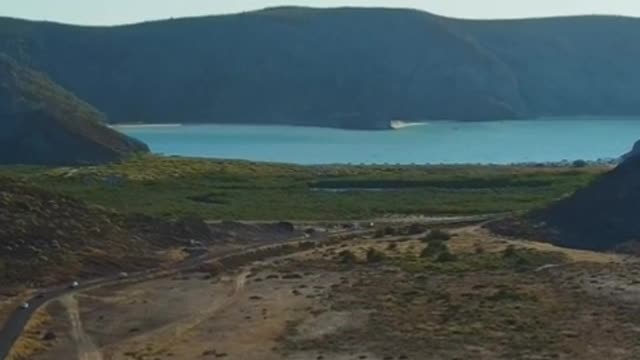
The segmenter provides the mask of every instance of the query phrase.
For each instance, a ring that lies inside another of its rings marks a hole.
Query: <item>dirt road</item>
[[[78,302],[74,294],[70,294],[62,297],[59,301],[65,308],[68,314],[71,326],[71,335],[77,347],[78,356],[78,360],[103,360],[102,353],[93,342],[91,338],[85,332],[79,312]]]

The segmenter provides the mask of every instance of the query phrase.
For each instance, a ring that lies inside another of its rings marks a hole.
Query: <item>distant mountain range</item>
[[[357,8],[323,9],[284,7],[233,15],[180,19],[112,27],[88,27],[0,18],[0,49],[21,63],[47,73],[53,80],[101,110],[114,122],[171,123],[242,123],[311,125],[346,128],[388,128],[391,119],[411,121],[442,119],[475,121],[479,120],[591,115],[640,116],[640,19],[598,16],[520,20],[483,21],[450,19],[415,10]]]
[[[95,109],[54,83],[43,74],[20,65],[9,57],[0,53],[0,164],[35,164],[58,165],[94,164],[119,160],[138,152],[149,152],[148,147],[144,144],[108,128],[105,124],[104,116]]]

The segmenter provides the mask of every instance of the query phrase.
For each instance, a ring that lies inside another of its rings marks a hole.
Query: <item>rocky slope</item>
[[[45,164],[49,165],[90,164],[109,162],[121,159],[137,152],[148,152],[147,146],[140,142],[110,129],[104,125],[104,117],[95,109],[51,81],[44,75],[22,66],[8,56],[0,54],[0,164]]]
[[[117,27],[84,27],[0,18],[0,49],[48,74],[56,81],[104,111],[112,119],[123,122],[181,122],[274,123],[359,128],[387,128],[391,119],[414,120],[436,119],[477,120],[548,116],[613,115],[640,115],[640,71],[635,60],[640,57],[640,20],[616,17],[585,17],[500,21],[474,21],[450,19],[412,10],[349,8],[317,9],[288,7],[231,15],[161,21]]]

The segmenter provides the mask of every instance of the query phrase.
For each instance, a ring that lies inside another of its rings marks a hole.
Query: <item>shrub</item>
[[[391,227],[385,227],[384,232],[385,235],[387,236],[391,236],[396,235],[397,232],[395,228]]]
[[[583,168],[587,166],[589,164],[584,160],[576,160],[572,162],[572,166],[576,168]]]
[[[383,261],[386,257],[384,253],[373,248],[369,248],[366,254],[366,258],[368,263],[375,263]]]
[[[316,247],[318,245],[316,242],[310,241],[303,241],[305,242],[301,242],[298,244],[298,248],[301,250],[309,250]]]
[[[502,254],[503,258],[507,259],[509,258],[513,258],[517,256],[517,250],[514,245],[508,245],[502,252]]]
[[[474,246],[474,253],[477,254],[484,254],[485,252],[485,250],[481,243],[475,243]]]
[[[447,232],[439,229],[433,229],[435,230],[431,230],[425,237],[424,240],[428,242],[435,241],[447,241],[451,239],[451,235]]]
[[[410,235],[417,235],[425,233],[428,230],[425,225],[417,223],[412,223],[407,229],[407,234]]]
[[[357,262],[357,258],[353,252],[349,250],[344,250],[338,254],[340,259],[340,262],[343,263],[348,264],[352,264]]]
[[[389,243],[387,247],[387,250],[393,251],[397,250],[397,243],[393,242],[391,243]]]
[[[434,257],[439,255],[440,253],[449,251],[447,246],[444,242],[440,241],[431,241],[423,250],[420,255],[420,256],[424,258],[429,257]]]
[[[383,229],[380,229],[376,230],[376,231],[374,235],[375,238],[383,238],[385,235],[385,230]]]
[[[293,232],[295,229],[295,227],[293,223],[285,221],[282,221],[278,223],[277,226],[285,231],[289,232]]]
[[[447,247],[446,250],[441,251],[435,258],[434,260],[437,262],[450,262],[455,261],[457,260],[457,256],[451,253]]]
[[[199,266],[198,271],[210,274],[212,276],[216,276],[223,272],[225,268],[223,264],[219,261],[214,261],[209,263],[205,263]]]

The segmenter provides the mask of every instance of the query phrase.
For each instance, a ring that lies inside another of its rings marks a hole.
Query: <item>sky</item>
[[[640,0],[392,0],[232,0],[0,0],[0,16],[4,16],[87,25],[111,25],[131,23],[151,20],[204,15],[232,13],[263,8],[272,6],[293,5],[321,7],[354,6],[398,7],[420,9],[447,16],[465,18],[515,18],[586,14],[601,14],[622,15],[640,17]]]

